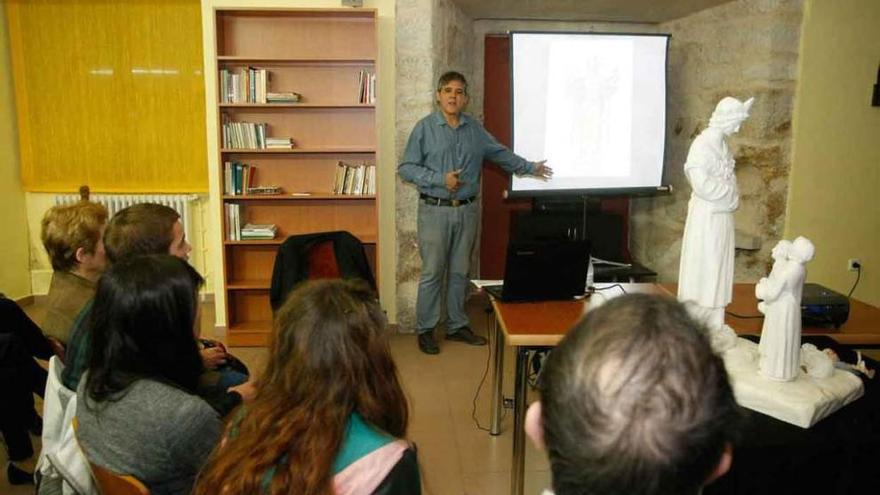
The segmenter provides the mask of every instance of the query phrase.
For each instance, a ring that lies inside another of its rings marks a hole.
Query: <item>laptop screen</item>
[[[588,241],[557,240],[540,242],[509,242],[507,250],[502,300],[507,301],[565,300],[584,295],[586,277],[590,254],[590,245]]]

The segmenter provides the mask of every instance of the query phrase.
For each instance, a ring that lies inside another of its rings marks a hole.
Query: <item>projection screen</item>
[[[519,155],[534,161],[545,159],[554,172],[553,179],[546,181],[528,177],[512,177],[509,193],[514,196],[614,193],[661,188],[665,147],[666,107],[666,65],[669,35],[511,32],[511,67],[513,150]]]

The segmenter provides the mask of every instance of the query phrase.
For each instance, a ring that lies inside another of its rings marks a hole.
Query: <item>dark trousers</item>
[[[33,426],[37,416],[34,407],[33,393],[43,396],[46,387],[47,373],[33,358],[48,359],[53,354],[49,344],[39,328],[14,301],[0,297],[0,392],[4,397],[4,406],[0,408],[0,428],[7,446],[9,460],[23,460],[33,455],[33,448],[27,430]]]

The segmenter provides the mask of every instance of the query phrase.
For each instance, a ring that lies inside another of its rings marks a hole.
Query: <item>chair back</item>
[[[55,356],[57,356],[60,362],[63,364],[65,359],[65,355],[66,347],[61,341],[56,338],[50,336],[46,336],[50,348]]]
[[[360,278],[367,282],[375,291],[377,287],[372,269],[363,244],[357,237],[347,231],[333,231],[289,236],[280,246],[274,262],[270,293],[270,301],[273,311],[277,311],[283,303],[290,291],[298,284],[309,279],[334,278]]]
[[[102,495],[149,495],[150,491],[142,482],[132,476],[118,474],[110,471],[89,461],[89,464],[96,483]]]
[[[117,474],[88,460],[89,467],[93,478],[101,495],[149,495],[150,491],[141,481],[130,475]],[[74,431],[78,432],[78,420],[74,416],[72,423]]]
[[[46,388],[44,392],[43,415],[42,447],[38,464],[43,465],[46,455],[57,450],[61,445],[65,431],[70,424],[70,420],[75,412],[75,408],[70,407],[71,398],[75,397],[75,392],[63,386],[62,376],[64,365],[61,359],[56,355],[49,359]]]
[[[332,240],[325,240],[314,244],[307,249],[308,280],[331,278],[340,278],[340,273],[334,250],[334,245]]]

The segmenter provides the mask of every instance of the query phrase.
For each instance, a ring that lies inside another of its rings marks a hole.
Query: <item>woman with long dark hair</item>
[[[189,493],[195,476],[220,438],[221,423],[217,413],[195,393],[202,365],[194,333],[198,309],[197,291],[204,279],[185,261],[169,255],[150,255],[123,260],[114,264],[99,281],[90,320],[92,334],[88,370],[77,391],[78,441],[90,461],[113,472],[132,475],[140,480],[155,494]]]
[[[199,477],[195,490],[196,495],[290,494],[307,495],[420,494],[419,472],[415,453],[404,439],[408,421],[408,407],[389,348],[385,319],[372,291],[359,281],[335,280],[309,281],[293,291],[277,314],[265,372],[258,382],[256,396],[231,422],[225,439]]]

